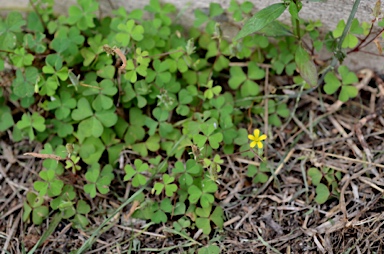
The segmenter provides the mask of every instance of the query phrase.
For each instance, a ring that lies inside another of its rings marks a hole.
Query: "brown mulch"
[[[274,137],[269,137],[265,152],[269,162],[274,164],[274,173],[265,184],[255,184],[246,175],[246,169],[249,164],[260,165],[258,160],[247,160],[237,155],[227,156],[220,177],[221,184],[216,197],[224,209],[225,225],[222,230],[214,230],[208,238],[195,229],[189,237],[170,233],[171,224],[150,225],[146,222],[129,218],[130,206],[123,211],[107,231],[101,234],[87,253],[125,253],[136,249],[138,253],[180,253],[212,243],[220,247],[222,253],[383,253],[384,241],[384,213],[382,196],[384,191],[384,160],[383,152],[384,127],[383,109],[384,99],[384,82],[370,70],[363,70],[359,73],[360,83],[356,85],[359,90],[359,96],[344,104],[329,96],[314,93],[301,95],[299,100],[292,98],[287,100],[292,116],[279,128],[268,125],[267,119],[257,119],[265,124],[261,130],[270,130]],[[41,146],[24,142],[12,144],[11,133],[2,133],[1,137],[0,174],[0,245],[4,248],[1,253],[22,253],[22,245],[28,250],[35,244],[47,228],[47,222],[39,226],[22,222],[22,210],[26,192],[33,190],[33,183],[42,167],[40,160],[21,155],[27,152],[39,152]],[[91,232],[72,229],[68,221],[63,220],[53,234],[42,244],[36,253],[67,253],[81,246],[89,237]],[[306,173],[310,167],[327,167],[342,173],[342,177],[330,199],[320,206],[315,201],[315,189]],[[88,215],[93,227],[100,225],[110,213],[123,202],[116,197],[126,197],[130,191],[128,187],[116,184],[112,191],[115,195],[99,196],[90,203],[96,212]],[[283,89],[284,94],[296,94],[289,90]],[[276,82],[277,89],[283,88]]]

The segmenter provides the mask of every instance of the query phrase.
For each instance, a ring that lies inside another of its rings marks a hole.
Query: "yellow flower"
[[[257,145],[259,149],[263,148],[263,143],[261,141],[265,140],[268,137],[264,134],[260,136],[260,131],[259,129],[255,129],[254,131],[254,135],[248,135],[248,138],[253,141],[250,143],[250,147],[253,148]]]

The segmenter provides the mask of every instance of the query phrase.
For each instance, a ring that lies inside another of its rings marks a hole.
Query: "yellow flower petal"
[[[259,129],[255,129],[254,132],[255,139],[259,139],[258,138],[260,134],[260,130]]]
[[[257,142],[255,141],[254,141],[250,143],[250,147],[253,148],[256,146]]]
[[[258,148],[261,149],[263,148],[263,143],[261,142],[257,142]]]
[[[261,141],[266,139],[268,137],[264,134],[260,136],[258,140]]]
[[[255,140],[255,137],[252,135],[248,135],[248,139],[253,140]]]

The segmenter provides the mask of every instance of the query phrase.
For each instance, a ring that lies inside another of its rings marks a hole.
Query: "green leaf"
[[[198,252],[198,254],[219,254],[220,252],[220,247],[219,247],[215,245],[210,245],[199,249]]]
[[[317,85],[318,80],[318,76],[316,67],[310,56],[306,50],[301,46],[298,46],[296,50],[295,57],[295,61],[298,68],[300,72],[301,77],[310,85],[313,87]]]
[[[275,20],[285,11],[286,7],[284,3],[277,3],[269,6],[265,8],[258,12],[245,23],[243,27],[237,35],[236,34],[235,40],[237,40],[258,31],[270,23]]]
[[[357,96],[358,94],[358,90],[355,86],[345,85],[346,86],[342,86],[339,96],[339,100],[343,102],[347,102],[350,98],[353,98]]]
[[[67,22],[72,25],[76,25],[80,30],[85,30],[89,28],[91,28],[95,26],[93,19],[97,16],[93,13],[98,10],[98,2],[91,0],[78,0],[79,3],[81,7],[74,5],[70,6],[68,10],[69,15],[68,16]]]
[[[207,21],[208,21],[209,18],[208,17],[203,11],[199,9],[195,9],[194,14],[195,15],[194,24],[193,22],[194,27],[198,27],[200,26]]]
[[[344,20],[340,20],[335,29],[332,33],[332,34],[334,38],[338,38],[341,37],[342,34],[345,26],[345,22]]]
[[[14,54],[11,54],[10,57],[12,61],[15,66],[20,68],[22,67],[31,65],[34,59],[34,57],[32,54],[26,53],[25,49],[22,47],[23,48],[18,48],[14,50]]]
[[[72,113],[72,118],[77,121],[82,120],[89,117],[93,114],[93,112],[89,103],[87,99],[86,98],[82,98],[78,101],[77,105],[77,109],[73,110]]]
[[[255,96],[259,94],[260,90],[259,85],[255,82],[250,80],[246,80],[241,87],[240,91],[242,96],[242,97]]]
[[[209,10],[209,16],[211,17],[215,17],[221,15],[224,11],[224,10],[221,6],[220,4],[216,3],[210,3]]]
[[[0,131],[4,131],[8,129],[14,125],[14,121],[12,116],[10,108],[6,106],[0,106]]]
[[[356,36],[351,34],[347,34],[342,44],[342,48],[355,48],[357,46],[359,41],[357,37]]]
[[[209,235],[211,231],[210,220],[207,218],[197,218],[196,221],[196,226],[200,229],[202,229],[204,234],[207,235]]]
[[[97,75],[100,77],[107,79],[113,79],[113,78],[115,74],[115,67],[111,65],[108,65],[106,66],[101,69],[97,71]]]
[[[327,94],[332,94],[336,92],[339,88],[341,85],[341,83],[334,73],[330,72],[326,74],[324,80],[325,81],[324,90]]]
[[[16,70],[16,78],[13,80],[12,85],[13,91],[15,95],[21,98],[30,97],[34,94],[34,88],[35,84],[39,79],[41,77],[39,77],[37,68],[33,67],[27,67],[23,73],[19,70],[20,69]]]
[[[196,204],[200,198],[202,194],[202,192],[197,186],[193,185],[191,185],[188,189],[189,196],[189,200],[192,204]]]
[[[97,138],[101,136],[103,132],[104,129],[102,124],[98,119],[94,117],[90,117],[80,122],[79,126],[78,127],[78,133],[80,133],[85,137],[93,136]]]
[[[40,225],[43,221],[48,215],[49,211],[48,207],[44,206],[40,206],[35,208],[34,207],[32,214],[32,220],[35,225]]]
[[[319,169],[312,167],[308,170],[308,176],[312,179],[312,183],[316,186],[319,184],[322,178],[322,173]]]
[[[343,85],[348,85],[353,84],[358,82],[358,79],[355,73],[349,71],[348,67],[341,65],[338,69],[338,71],[340,74],[342,78],[342,81]]]
[[[316,195],[315,199],[316,203],[321,204],[325,203],[328,199],[330,195],[330,192],[327,186],[321,183],[317,185],[316,190]]]
[[[179,101],[182,104],[188,104],[192,102],[193,98],[193,97],[188,90],[183,88],[183,89],[180,90],[178,95]]]
[[[231,88],[235,90],[238,89],[238,88],[246,79],[247,78],[241,67],[237,66],[234,66],[230,68],[230,78],[228,82],[228,83],[230,87]]]
[[[91,184],[85,184],[83,188],[84,188],[84,192],[89,194],[91,198],[94,198],[96,195],[97,194],[96,189],[96,185],[93,183],[89,183]]]
[[[100,139],[92,136],[87,138],[86,137],[80,147],[79,154],[83,161],[89,165],[91,165],[98,162],[101,156],[105,149],[105,146]]]

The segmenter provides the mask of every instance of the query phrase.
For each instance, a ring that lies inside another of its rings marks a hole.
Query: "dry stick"
[[[346,208],[345,195],[344,196],[346,189],[347,188],[351,180],[351,176],[350,178],[349,174],[347,174],[345,175],[346,179],[342,188],[340,192],[340,209],[344,216],[344,222],[347,222],[348,220],[348,216]]]
[[[360,120],[359,121],[354,127],[354,131],[367,156],[368,161],[371,162],[373,156],[366,141],[365,140],[364,135],[363,135],[361,130],[364,125],[368,122],[374,119],[378,116],[382,114],[384,101],[383,93],[380,90],[379,98],[378,102],[376,106],[373,105],[373,108],[372,113],[365,117]],[[379,89],[383,85],[379,84]]]
[[[271,246],[268,242],[263,239],[258,232],[259,231],[255,231],[256,235],[257,235],[257,239],[266,247],[269,249],[270,249],[276,253],[277,253],[281,254],[281,252],[275,248]]]
[[[348,227],[356,225],[358,222],[359,218],[372,208],[381,198],[382,197],[382,193],[381,195],[375,195],[377,196],[373,199],[360,210],[357,214],[351,221],[346,223],[346,227]]]
[[[300,129],[308,135],[311,139],[312,141],[312,135],[311,133],[301,121],[294,115],[292,115],[292,118],[297,125],[298,125]],[[310,122],[309,127],[311,127],[312,126]]]
[[[228,204],[233,197],[237,194],[238,194],[238,192],[242,190],[244,185],[245,179],[243,176],[238,182],[234,189],[230,193],[225,200],[222,201],[222,204]]]
[[[3,214],[0,218],[0,220],[2,220],[10,215],[17,210],[21,209],[22,207],[23,209],[23,203],[21,203],[19,204],[15,206],[14,206],[8,210],[7,211],[7,212]],[[27,190],[28,192],[28,189]]]
[[[11,188],[13,192],[16,192],[17,191],[12,184],[13,183],[11,179],[10,180],[6,174],[6,173],[3,169],[2,165],[0,163],[0,175],[4,175],[3,176],[5,179],[6,183],[8,183],[8,184]]]
[[[371,187],[381,192],[382,193],[384,193],[384,189],[383,189],[379,187],[368,178],[364,177],[360,177],[359,180],[367,184]]]
[[[247,213],[236,225],[234,228],[234,230],[238,230],[245,220],[257,210],[258,210],[261,203],[264,199],[262,199],[264,198],[260,199],[258,203],[257,203],[255,207],[254,206],[251,210],[250,209]]]
[[[314,150],[301,147],[297,146],[299,147],[295,147],[300,150],[312,152],[319,153],[325,156],[338,158],[349,161],[357,163],[365,164],[368,166],[373,166],[381,168],[384,168],[384,165],[376,163],[364,161],[363,160],[351,158],[340,155],[329,153],[325,153],[322,151],[314,151]]]
[[[321,253],[326,253],[325,249],[324,248],[320,242],[317,238],[315,234],[313,237],[313,238],[316,245],[318,249]]]
[[[264,89],[265,95],[267,96],[265,100],[264,117],[264,132],[267,136],[268,132],[268,106],[269,84],[269,69],[267,66],[266,71],[266,75]],[[264,155],[267,159],[268,157],[268,145],[266,145],[264,149]],[[266,141],[267,143],[267,140]]]
[[[278,167],[274,173],[270,176],[268,180],[261,188],[256,191],[255,196],[259,195],[262,192],[267,188],[274,178],[275,177],[278,175],[283,167],[284,164],[290,159],[293,154],[295,150],[293,147],[288,153],[286,157],[285,157],[283,161]]]
[[[342,126],[339,123],[333,116],[329,116],[328,118],[334,126],[344,138],[346,138],[350,137],[346,132]],[[352,139],[347,139],[347,143],[350,148],[354,151],[355,155],[356,155],[361,158],[363,157],[363,155],[361,151],[353,141]]]
[[[119,68],[119,70],[124,70],[126,66],[127,62],[126,57],[123,53],[119,48],[115,47],[114,49],[113,47],[113,50],[120,58],[122,62],[122,64]]]
[[[12,227],[4,244],[2,254],[8,253],[7,250],[9,244],[14,233],[16,229],[19,224],[19,222],[21,218],[22,212],[20,212],[16,219],[16,221],[14,222]]]
[[[235,166],[232,161],[230,157],[231,156],[226,156],[228,162],[230,167],[231,167],[233,171],[233,175],[234,173],[235,177],[240,178],[240,177],[237,172],[235,168]]]
[[[300,99],[301,99],[303,93],[304,85],[302,85],[298,94],[296,98],[295,104],[293,110],[292,110],[290,115],[288,119],[283,125],[280,129],[284,130],[286,127],[295,116],[296,111],[298,107]],[[312,136],[310,135],[309,136],[312,140]]]
[[[37,158],[46,159],[53,159],[57,161],[66,160],[66,158],[62,158],[59,156],[51,154],[43,154],[31,152],[29,153],[25,153],[22,155],[27,155],[32,156]]]
[[[159,234],[151,232],[146,231],[124,226],[117,224],[115,226],[124,230],[131,231],[137,233],[146,235],[153,236],[157,238],[166,238],[166,236],[164,235]]]
[[[223,226],[226,227],[241,219],[241,216],[237,215],[239,216],[237,216],[233,218],[232,218],[224,223]]]

